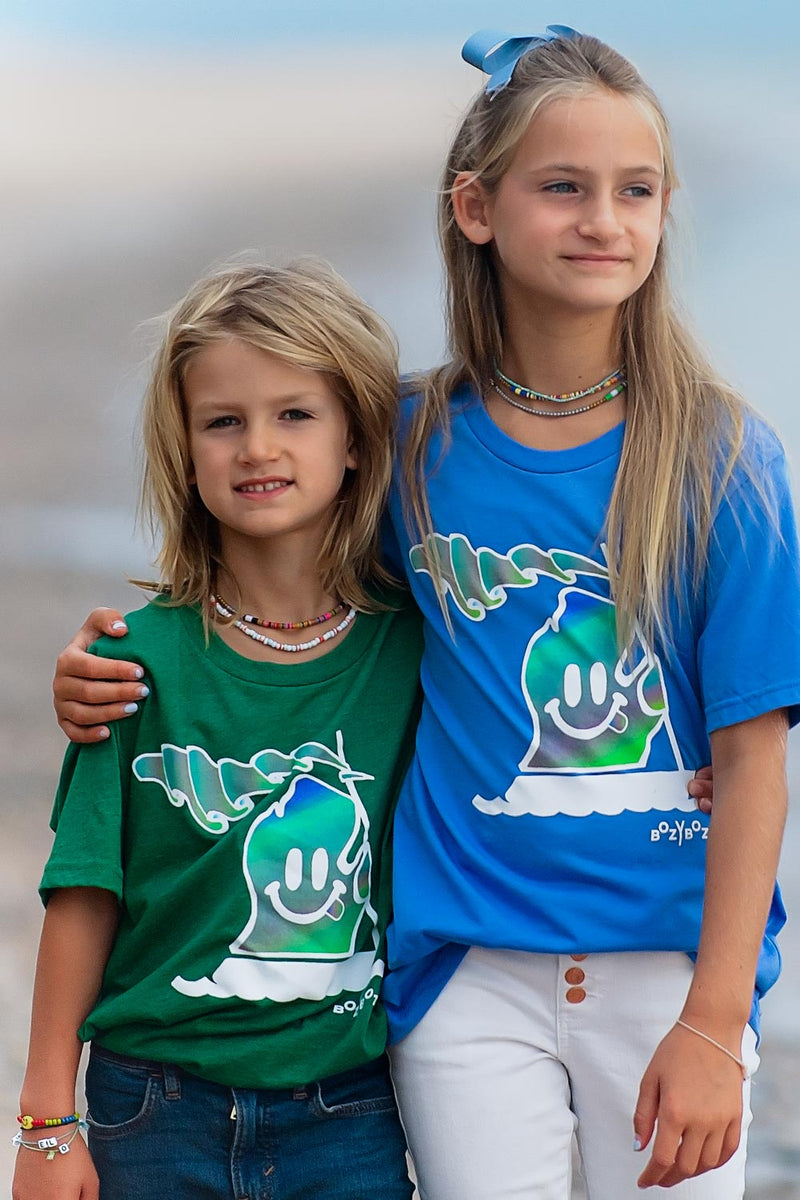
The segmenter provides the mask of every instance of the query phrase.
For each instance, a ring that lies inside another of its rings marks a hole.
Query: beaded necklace
[[[520,397],[525,400],[540,400],[555,403],[566,403],[570,401],[582,399],[610,385],[614,387],[625,378],[625,367],[621,366],[597,383],[585,389],[569,393],[551,394],[540,392],[517,383],[502,373],[496,362],[494,366],[495,378],[505,384],[515,396]]]
[[[239,619],[232,620],[232,625],[241,632],[252,639],[275,650],[290,653],[298,653],[312,650],[324,642],[330,640],[346,630],[355,619],[357,614],[355,608],[350,608],[349,612],[339,624],[307,642],[297,644],[281,642],[266,635]],[[211,596],[211,603],[218,614],[224,618],[229,619],[234,616],[234,612],[225,605],[219,597]]]
[[[240,619],[247,624],[259,626],[263,628],[278,630],[301,630],[331,620],[345,609],[345,604],[341,602],[329,611],[315,617],[296,622],[278,622],[262,619],[252,614],[241,614]],[[228,610],[227,615],[234,616],[235,610],[218,593],[214,599],[224,609]]]
[[[627,382],[623,377],[617,385],[609,390],[606,394],[590,404],[576,408],[564,410],[547,410],[530,407],[518,401],[501,389],[495,381],[491,383],[491,388],[509,404],[529,414],[551,418],[563,418],[588,412],[611,400],[622,393],[627,386]]]

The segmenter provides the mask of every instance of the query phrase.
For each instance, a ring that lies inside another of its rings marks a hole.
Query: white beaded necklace
[[[312,650],[324,642],[330,640],[346,630],[355,619],[357,614],[356,609],[351,607],[346,616],[334,627],[324,633],[313,638],[307,642],[294,644],[279,641],[238,619],[234,620],[232,624],[245,635],[256,641],[273,649],[288,653],[296,653]],[[229,619],[234,615],[232,610],[220,602],[219,598],[211,596],[211,601],[218,614],[224,618]]]

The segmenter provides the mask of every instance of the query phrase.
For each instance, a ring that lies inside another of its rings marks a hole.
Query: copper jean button
[[[586,991],[580,987],[570,987],[567,991],[565,995],[566,1000],[570,1003],[575,1004],[582,1002],[586,997]]]
[[[574,967],[567,970],[564,977],[566,982],[570,984],[581,984],[585,979],[585,972],[580,968]]]
[[[582,961],[584,960],[589,956],[586,954],[571,954],[570,957],[573,961]]]

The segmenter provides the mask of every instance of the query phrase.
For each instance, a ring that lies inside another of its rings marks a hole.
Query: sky
[[[800,44],[800,7],[792,0],[763,0],[757,7],[745,0],[674,0],[662,5],[633,0],[551,0],[546,8],[522,0],[194,0],[3,0],[0,16],[0,32],[26,37],[156,43],[169,46],[244,45],[323,41],[394,39],[407,41],[466,37],[473,30],[487,26],[522,33],[535,33],[548,23],[562,23],[631,46],[659,43],[694,53],[698,48],[764,58],[795,54]]]

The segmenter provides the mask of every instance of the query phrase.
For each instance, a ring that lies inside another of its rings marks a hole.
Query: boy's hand
[[[700,811],[706,814],[710,814],[712,810],[713,792],[713,768],[709,765],[696,770],[695,776],[688,784],[688,792],[695,800]]]
[[[654,1186],[669,1187],[722,1165],[729,1160],[739,1145],[742,1114],[742,1072],[738,1065],[718,1049],[676,1025],[659,1044],[642,1080],[634,1120],[634,1134],[642,1150],[646,1148],[655,1130],[651,1156],[638,1181],[639,1188]],[[723,1044],[737,1045],[735,1035],[729,1031],[726,1041],[719,1037]]]
[[[59,725],[71,741],[82,743],[96,742],[108,737],[110,731],[103,723],[120,719],[136,711],[139,702],[150,692],[140,681],[143,674],[142,668],[130,662],[105,659],[87,653],[88,647],[102,635],[121,637],[128,631],[121,613],[111,608],[97,608],[91,613],[79,631],[58,658],[53,684],[54,705]]]
[[[70,1144],[69,1152],[64,1154],[57,1153],[53,1160],[48,1161],[46,1153],[22,1148],[18,1149],[12,1188],[12,1200],[99,1200],[99,1180],[86,1144],[81,1135],[77,1134]],[[37,1131],[26,1131],[25,1139],[33,1141],[53,1131]]]

